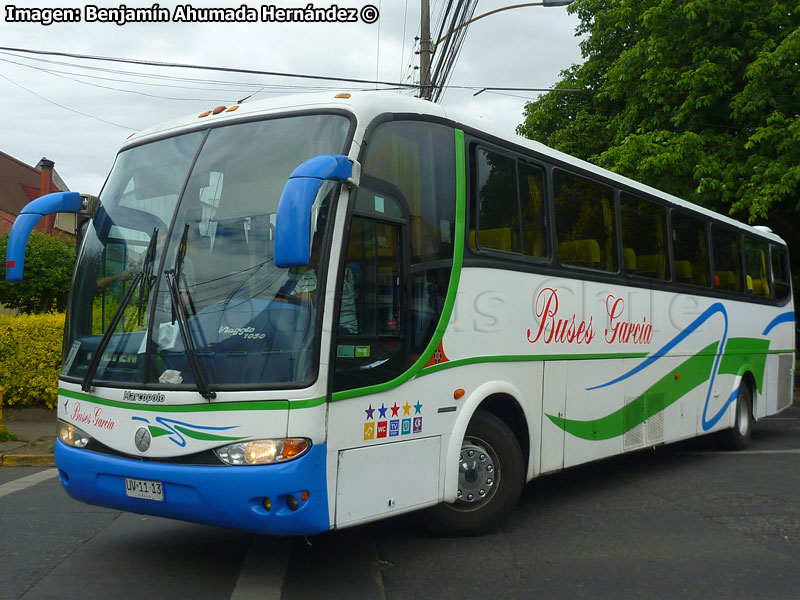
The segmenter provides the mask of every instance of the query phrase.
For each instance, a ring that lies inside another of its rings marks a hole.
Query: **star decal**
[[[403,410],[403,415],[406,416],[410,416],[410,412],[411,406],[406,400],[406,403],[402,406]]]
[[[397,405],[396,401],[393,406],[391,408],[392,413],[392,417],[396,417],[398,416],[399,408],[401,408]]]
[[[414,405],[413,405],[415,409],[415,414],[421,414],[421,409],[423,405],[418,400],[416,404]]]
[[[388,410],[388,406],[387,408],[383,402],[381,406],[378,410],[380,419],[381,418],[385,418],[386,416],[386,411]]]
[[[374,419],[374,409],[372,407],[370,402],[369,408],[365,409],[366,415],[366,419]]]

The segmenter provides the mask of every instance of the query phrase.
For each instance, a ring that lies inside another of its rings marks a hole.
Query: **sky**
[[[250,101],[325,87],[338,91],[370,86],[252,75],[230,74],[30,55],[0,51],[0,150],[32,166],[46,156],[72,191],[98,194],[122,143],[133,132],[185,114],[198,113],[222,104],[229,105],[253,93]],[[94,22],[40,24],[10,21],[7,7],[76,9],[84,20],[86,5],[74,0],[52,2],[21,0],[3,4],[4,13],[0,15],[0,46],[102,56],[409,83],[417,83],[415,36],[419,33],[420,0],[322,0],[313,4],[318,8],[375,6],[380,14],[376,22],[336,23],[199,23],[177,22],[118,24]],[[449,83],[456,86],[548,88],[558,81],[560,71],[581,61],[578,38],[574,35],[578,20],[564,8],[535,6],[500,12],[471,24]],[[439,103],[477,117],[494,120],[511,129],[520,123],[525,102],[538,96],[532,92],[484,92],[474,97],[475,90],[448,89]],[[309,1],[277,0],[194,0],[192,8],[215,7],[308,6]],[[475,16],[518,2],[479,0]],[[432,31],[436,31],[446,0],[430,0]],[[127,0],[128,7],[151,7],[153,2]],[[96,6],[118,8],[123,2],[97,1]],[[163,1],[158,5],[172,11],[178,3]]]

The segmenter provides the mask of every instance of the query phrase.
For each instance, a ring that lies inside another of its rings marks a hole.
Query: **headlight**
[[[307,451],[311,445],[310,441],[302,438],[291,438],[287,439],[266,439],[235,443],[216,449],[215,452],[221,461],[230,465],[261,465],[282,462],[299,457]]]
[[[82,448],[86,446],[92,439],[90,435],[80,429],[69,423],[59,420],[58,423],[58,438],[66,444],[73,447]]]

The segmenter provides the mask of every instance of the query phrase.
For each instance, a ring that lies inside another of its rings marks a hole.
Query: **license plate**
[[[163,486],[162,482],[127,478],[125,479],[126,495],[129,497],[164,502]]]

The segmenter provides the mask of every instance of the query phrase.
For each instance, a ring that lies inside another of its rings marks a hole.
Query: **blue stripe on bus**
[[[312,535],[330,529],[326,474],[326,444],[314,445],[306,455],[283,464],[259,466],[204,466],[149,462],[113,456],[71,447],[57,440],[55,451],[56,464],[64,488],[73,498],[88,503],[133,512],[272,535]],[[164,502],[127,497],[125,478],[162,482]],[[303,491],[309,491],[309,498],[294,511],[287,506],[287,497],[292,494],[299,499]],[[270,497],[271,510],[264,509],[264,497]]]
[[[794,322],[795,318],[795,314],[793,311],[791,311],[779,315],[770,322],[766,327],[762,334],[766,336],[776,326],[783,323],[788,322]]]

